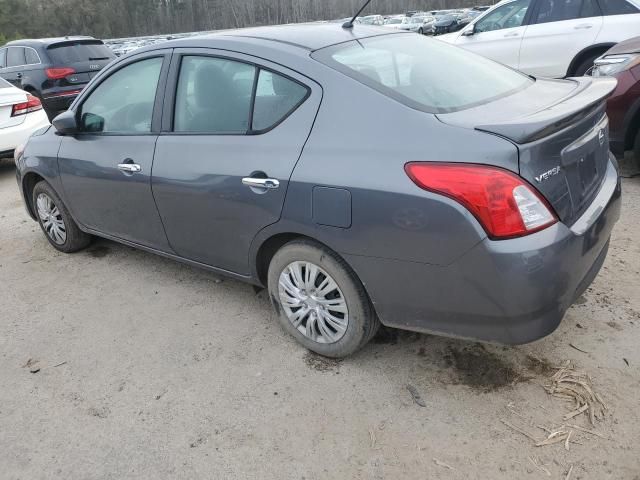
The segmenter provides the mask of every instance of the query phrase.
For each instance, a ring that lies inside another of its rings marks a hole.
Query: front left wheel
[[[276,253],[270,263],[268,274],[268,286],[269,294],[283,328],[307,349],[324,356],[336,358],[348,356],[364,346],[375,334],[379,326],[379,322],[362,284],[346,262],[333,252],[322,245],[308,240],[295,240],[287,244]]]
[[[65,205],[50,185],[43,180],[35,185],[32,195],[33,204],[38,221],[42,230],[50,244],[59,251],[66,253],[71,253],[82,249],[88,246],[91,240],[91,236],[81,231],[69,213]]]

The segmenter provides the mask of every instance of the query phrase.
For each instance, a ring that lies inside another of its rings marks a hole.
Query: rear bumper
[[[76,86],[64,90],[54,91],[44,91],[42,100],[44,108],[49,112],[66,111],[71,104],[79,94],[84,86],[84,85]]]
[[[520,344],[533,341],[552,333],[560,323],[566,311],[593,281],[605,260],[613,227],[620,215],[621,186],[614,158],[608,164],[607,174],[600,191],[593,203],[578,221],[570,227],[561,223],[526,237],[502,241],[484,240],[451,265],[441,266],[351,255],[344,256],[364,283],[383,325],[403,329],[508,344]]]

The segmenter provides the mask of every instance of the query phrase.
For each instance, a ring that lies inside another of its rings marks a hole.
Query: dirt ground
[[[101,239],[84,252],[68,256],[54,251],[25,212],[15,183],[13,163],[2,161],[0,173],[0,479],[166,479],[498,479],[543,478],[570,479],[640,479],[640,177],[625,179],[623,215],[615,230],[608,259],[596,282],[568,313],[556,333],[531,345],[506,348],[391,330],[383,330],[360,354],[342,361],[328,361],[304,351],[278,327],[264,293],[255,294],[253,287]],[[584,414],[564,422],[571,405],[546,393],[542,385],[566,359],[591,376],[594,388],[608,408],[605,419],[591,426]],[[570,442],[537,447],[533,444],[564,423],[595,431],[598,436],[574,428]]]

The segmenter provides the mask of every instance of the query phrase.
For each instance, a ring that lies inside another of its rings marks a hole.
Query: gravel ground
[[[329,361],[306,352],[283,333],[276,322],[264,293],[257,293],[249,286],[101,239],[86,251],[69,256],[55,252],[25,212],[15,184],[13,163],[3,161],[0,170],[0,479],[236,478],[241,479],[464,479],[565,478],[572,467],[571,479],[640,479],[640,208],[640,177],[625,179],[623,215],[614,232],[610,254],[599,277],[551,336],[530,345],[506,348],[384,329],[360,354],[342,361]],[[556,366],[567,360],[589,375],[608,408],[605,419],[592,427],[584,414],[567,422],[596,431],[600,437],[575,429],[567,451],[564,442],[541,447],[502,420],[540,440],[549,434],[538,426],[553,429],[561,425],[571,405],[546,393],[543,386]]]

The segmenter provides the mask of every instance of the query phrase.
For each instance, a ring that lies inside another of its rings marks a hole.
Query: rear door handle
[[[264,178],[246,177],[242,179],[243,185],[248,186],[253,188],[272,189],[276,189],[280,187],[280,182],[276,179],[268,178]]]
[[[141,166],[137,164],[131,163],[120,163],[122,164],[118,164],[117,168],[121,171],[132,174],[135,173],[140,173],[142,170]]]
[[[593,25],[591,24],[579,24],[574,27],[574,29],[578,30],[579,29],[589,29],[593,27]]]
[[[511,37],[515,37],[519,36],[519,33],[515,32],[511,32],[513,33],[508,33],[503,36],[506,38]]]

